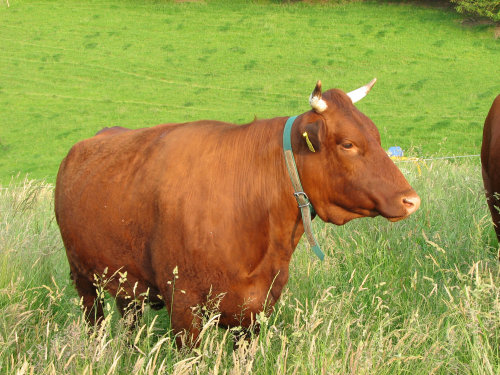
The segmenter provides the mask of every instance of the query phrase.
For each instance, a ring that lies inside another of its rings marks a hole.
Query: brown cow
[[[500,215],[499,211],[500,207],[500,176],[500,95],[498,95],[494,101],[486,118],[483,130],[483,138],[481,152],[482,175],[488,203],[497,236],[500,242]]]
[[[211,121],[159,125],[151,128],[105,133],[75,144],[60,166],[55,193],[55,212],[65,246],[72,276],[91,324],[103,317],[102,305],[96,299],[95,275],[115,275],[104,286],[113,295],[122,314],[130,298],[145,299],[157,307],[165,305],[169,311],[174,332],[187,330],[194,341],[199,333],[200,317],[193,313],[193,308],[204,304],[209,296],[224,295],[219,306],[221,327],[247,326],[265,306],[272,309],[288,279],[290,259],[304,231],[302,222],[283,154],[283,132],[287,116],[240,125]],[[293,150],[302,184],[319,217],[326,222],[342,225],[353,219],[381,215],[393,221],[405,218],[418,208],[421,200],[381,147],[379,133],[373,122],[356,108],[352,101],[359,96],[359,88],[348,95],[337,89],[322,93],[319,81],[310,99],[313,109],[298,116],[293,125],[291,136]],[[311,151],[302,135],[306,131],[315,151]]]

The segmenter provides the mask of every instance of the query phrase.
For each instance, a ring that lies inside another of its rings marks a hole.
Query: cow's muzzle
[[[402,204],[406,211],[406,214],[402,216],[389,218],[389,220],[394,222],[397,221],[401,220],[407,217],[413,213],[419,208],[421,201],[419,196],[416,193],[402,197]]]

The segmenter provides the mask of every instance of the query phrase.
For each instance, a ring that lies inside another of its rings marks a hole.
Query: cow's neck
[[[250,133],[243,136],[257,141],[258,145],[254,150],[248,150],[252,155],[253,162],[257,168],[255,173],[260,181],[257,188],[261,189],[261,194],[267,198],[265,203],[268,207],[263,207],[268,212],[268,241],[262,253],[261,265],[272,264],[279,268],[286,266],[287,270],[292,255],[304,231],[301,214],[293,194],[294,190],[286,166],[283,151],[283,130],[287,118],[276,118],[268,120],[261,120],[242,127],[241,131]]]

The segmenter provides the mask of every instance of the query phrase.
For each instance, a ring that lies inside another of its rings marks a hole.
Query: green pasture
[[[451,10],[381,2],[359,2],[343,5],[312,4],[299,2],[281,4],[277,1],[202,1],[192,2],[112,0],[79,1],[9,0],[0,0],[0,182],[6,183],[17,174],[54,181],[59,163],[73,144],[107,126],[145,127],[167,122],[213,119],[242,123],[258,118],[294,115],[308,110],[308,97],[317,79],[321,79],[325,88],[336,87],[349,91],[377,77],[379,81],[369,96],[358,105],[379,127],[384,148],[397,144],[414,156],[477,154],[480,148],[482,124],[493,99],[500,91],[500,46],[490,25],[463,26],[461,17]]]

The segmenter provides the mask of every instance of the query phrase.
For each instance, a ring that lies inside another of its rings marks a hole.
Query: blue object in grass
[[[389,148],[387,154],[391,157],[403,157],[403,151],[401,147],[397,146],[393,146]]]

